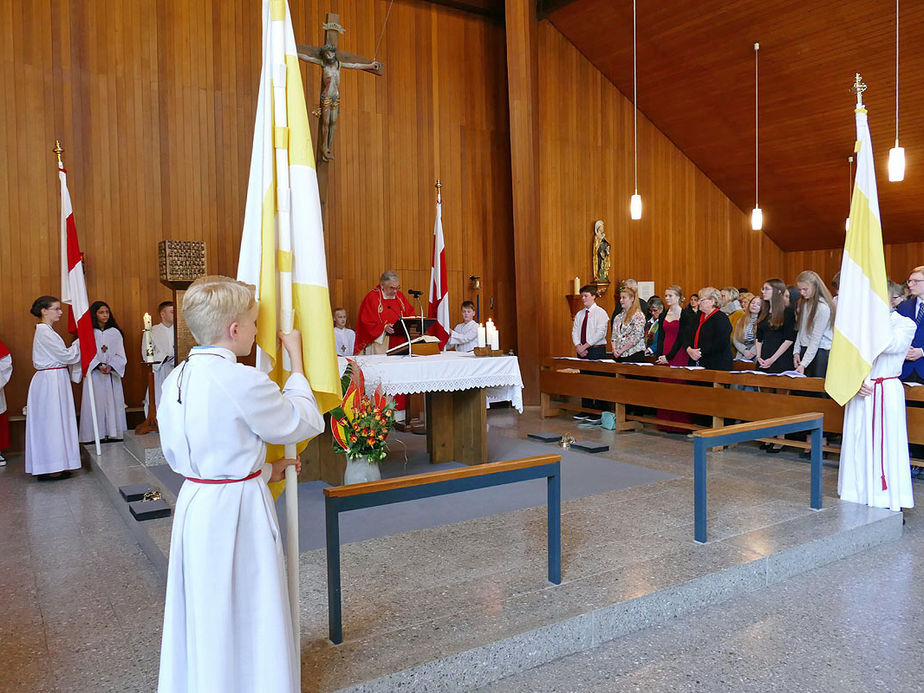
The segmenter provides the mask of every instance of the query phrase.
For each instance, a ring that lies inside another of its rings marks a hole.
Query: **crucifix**
[[[297,51],[299,59],[322,66],[320,98],[319,107],[312,113],[320,118],[316,151],[318,166],[333,159],[332,146],[340,104],[340,93],[339,88],[341,68],[356,69],[383,76],[384,65],[380,62],[342,51],[338,49],[338,35],[345,33],[345,29],[339,24],[339,14],[327,13],[323,28],[325,33],[324,46],[313,46],[297,45]]]

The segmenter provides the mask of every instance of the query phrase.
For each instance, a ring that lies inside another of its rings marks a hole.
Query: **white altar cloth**
[[[518,412],[523,412],[522,394],[523,384],[517,356],[477,357],[470,353],[446,352],[438,355],[424,356],[410,356],[358,355],[351,358],[361,366],[365,379],[367,394],[371,395],[380,382],[387,395],[410,394],[438,391],[454,391],[485,387],[488,401],[509,401]],[[346,358],[338,357],[339,370],[342,375],[348,363]]]

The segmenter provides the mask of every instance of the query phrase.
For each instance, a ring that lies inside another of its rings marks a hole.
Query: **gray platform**
[[[303,690],[462,690],[482,686],[514,673],[670,619],[703,605],[718,603],[902,536],[902,514],[845,503],[832,497],[834,472],[826,468],[824,508],[816,512],[808,509],[808,466],[782,456],[770,458],[744,446],[710,457],[710,543],[699,546],[692,541],[692,479],[679,478],[572,500],[563,505],[563,585],[553,587],[545,579],[545,516],[543,508],[531,508],[345,545],[342,552],[344,644],[335,647],[327,639],[326,567],[323,549],[301,554]],[[685,440],[662,435],[599,433],[612,449],[599,457],[650,465],[676,474],[688,469],[693,447]],[[102,459],[92,462],[105,478],[113,503],[125,505],[117,496],[117,485],[154,480],[148,469],[117,446],[107,445]],[[166,567],[170,520],[136,522],[123,514],[156,566]]]
[[[155,431],[142,435],[136,435],[134,431],[127,431],[124,435],[124,445],[126,450],[137,460],[146,466],[154,466],[166,464],[166,460],[161,450],[159,433]]]

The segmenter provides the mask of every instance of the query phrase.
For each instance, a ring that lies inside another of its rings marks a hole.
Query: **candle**
[[[485,327],[486,333],[487,346],[494,350],[498,349],[498,342],[497,331],[492,319],[488,319]]]
[[[477,346],[480,348],[484,348],[486,345],[486,327],[480,324],[479,323],[477,331],[478,336],[477,339]]]
[[[580,280],[578,276],[576,276],[573,281],[573,294],[577,296],[580,292]]]
[[[499,330],[494,329],[492,337],[491,349],[495,351],[499,350]]]
[[[150,314],[145,313],[143,317],[143,322],[144,326],[142,344],[145,362],[149,363],[153,363],[155,359],[152,331],[152,326]]]

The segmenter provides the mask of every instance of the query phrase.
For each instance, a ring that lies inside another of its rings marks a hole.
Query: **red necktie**
[[[585,344],[587,341],[587,325],[589,313],[589,309],[585,309],[585,313],[581,329],[581,344]]]

